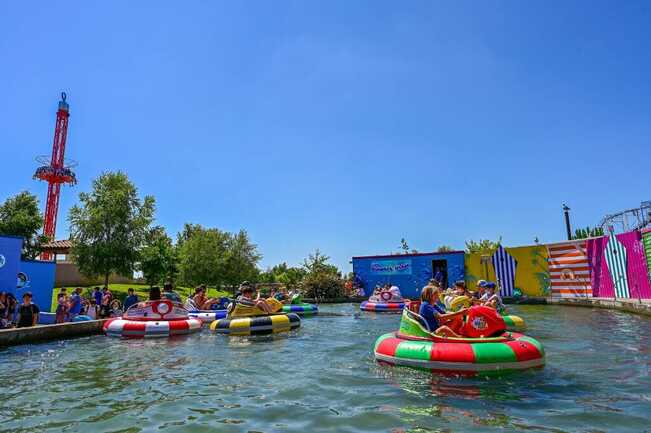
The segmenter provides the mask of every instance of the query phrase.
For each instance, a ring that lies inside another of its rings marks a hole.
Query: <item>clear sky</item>
[[[285,261],[295,265],[317,247],[347,271],[350,256],[396,251],[402,236],[419,251],[429,251],[444,243],[462,249],[466,239],[502,237],[506,246],[560,240],[564,237],[561,203],[568,202],[576,225],[596,224],[604,214],[636,206],[651,195],[651,1],[578,1],[306,1],[60,1],[0,1],[0,136],[1,162],[0,201],[26,188],[45,200],[46,185],[32,180],[36,156],[50,153],[56,107],[60,91],[67,91],[71,112],[67,156],[78,161],[78,186],[63,189],[57,235],[67,236],[67,210],[102,170],[124,170],[143,193],[156,196],[158,222],[174,236],[186,221],[229,230],[247,229],[263,254],[262,267]]]

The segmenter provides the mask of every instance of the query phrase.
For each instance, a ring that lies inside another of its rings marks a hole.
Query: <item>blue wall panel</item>
[[[12,237],[0,236],[0,291],[14,292],[15,291],[21,256],[22,242],[22,238],[16,237]]]
[[[457,280],[463,280],[465,276],[464,259],[464,252],[451,252],[447,253],[415,254],[383,256],[353,257],[353,272],[362,282],[366,296],[369,296],[376,285],[383,285],[387,283],[398,286],[404,296],[411,298],[418,298],[421,289],[433,277],[432,266],[432,260],[447,260],[448,283],[451,284]]]
[[[0,236],[0,291],[12,292],[21,303],[24,292],[30,291],[33,295],[33,302],[38,305],[41,311],[51,311],[52,295],[55,277],[56,264],[52,262],[30,261],[21,261],[22,238],[16,237]]]
[[[19,271],[25,279],[18,284],[15,290],[17,299],[22,299],[22,295],[28,291],[32,292],[33,296],[32,302],[39,306],[40,310],[45,312],[50,311],[52,302],[52,295],[55,277],[56,264],[54,262],[32,261],[21,261]]]

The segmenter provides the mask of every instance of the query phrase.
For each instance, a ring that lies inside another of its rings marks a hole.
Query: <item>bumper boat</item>
[[[228,313],[227,308],[231,301],[228,297],[221,297],[218,302],[210,306],[210,309],[198,309],[192,298],[189,297],[183,307],[189,311],[189,317],[198,319],[203,323],[210,323],[216,320],[225,318]]]
[[[199,320],[203,323],[210,323],[216,320],[226,318],[228,313],[227,310],[195,310],[188,313],[190,318],[194,318]]]
[[[507,330],[512,331],[523,331],[527,328],[524,319],[519,316],[513,315],[509,315],[507,311],[503,309],[500,313],[504,321]],[[467,308],[472,305],[470,297],[463,295],[465,296],[457,296],[450,299],[445,298],[443,301],[448,311],[457,311],[463,308]]]
[[[300,294],[293,296],[289,304],[284,304],[282,308],[282,313],[294,313],[300,316],[307,316],[314,315],[318,314],[318,309],[317,305],[306,303],[302,301],[302,297]]]
[[[398,288],[395,287],[387,291],[382,291],[378,293],[374,293],[368,300],[361,303],[360,308],[362,311],[377,312],[401,312],[405,306],[405,300],[402,296]]]
[[[377,339],[374,349],[375,358],[378,362],[446,373],[469,375],[497,373],[540,367],[545,364],[544,349],[538,341],[519,333],[504,330],[504,323],[495,311],[487,307],[471,307],[463,329],[465,337],[459,338],[438,336],[429,330],[423,318],[412,311],[418,308],[419,302],[412,302],[403,311],[400,328],[397,332],[385,334]]]
[[[202,323],[199,319],[190,317],[188,311],[179,303],[164,299],[162,300],[141,302],[132,306],[124,313],[122,317],[111,319],[104,323],[103,329],[107,336],[127,338],[159,338],[194,333],[201,329]]]
[[[228,314],[226,318],[215,320],[210,325],[210,330],[222,334],[237,336],[267,335],[291,331],[300,327],[300,317],[295,313],[281,313],[283,305],[275,299],[271,298],[264,300],[271,306],[274,313],[269,314],[257,307],[245,305],[236,302],[232,304],[232,309]]]
[[[318,314],[318,308],[316,305],[307,303],[301,303],[298,304],[283,305],[282,310],[283,313],[294,313],[300,316],[309,316]]]

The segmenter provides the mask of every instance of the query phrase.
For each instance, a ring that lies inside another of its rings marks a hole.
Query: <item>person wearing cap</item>
[[[23,296],[23,303],[18,307],[18,313],[17,328],[34,326],[38,323],[38,319],[40,311],[37,305],[32,303],[32,292],[26,292]]]
[[[501,297],[500,297],[498,288],[496,284],[492,282],[486,284],[487,292],[485,295],[487,299],[483,303],[483,305],[493,308],[499,312],[504,311],[504,306]]]
[[[481,299],[484,297],[486,290],[486,286],[487,282],[484,280],[478,280],[476,285],[476,289],[474,293],[473,292],[473,297],[478,301],[484,301],[487,299]]]
[[[257,293],[257,297],[253,300],[253,288],[249,282],[246,281],[241,284],[239,288],[241,295],[237,298],[237,302],[243,305],[251,307],[257,307],[269,314],[273,312],[271,306],[262,299],[260,299],[260,292]]]

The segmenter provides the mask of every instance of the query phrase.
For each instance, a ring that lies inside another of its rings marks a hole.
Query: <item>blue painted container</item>
[[[422,287],[426,285],[430,279],[439,273],[447,287],[453,285],[456,280],[465,280],[464,251],[455,251],[442,253],[425,253],[394,255],[360,256],[352,258],[353,268],[355,275],[362,284],[366,296],[370,296],[375,286],[387,284],[399,286],[403,296],[410,298],[419,298]]]

